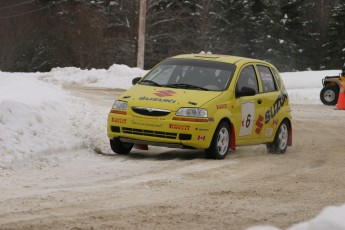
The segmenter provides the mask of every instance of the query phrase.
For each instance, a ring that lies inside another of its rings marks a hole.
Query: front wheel
[[[266,145],[268,152],[273,153],[285,153],[288,145],[289,139],[289,125],[287,121],[283,121],[280,125],[278,129],[273,142],[266,144]]]
[[[323,88],[320,93],[320,99],[324,105],[336,105],[338,100],[339,93],[339,89],[337,86],[329,85]]]
[[[224,122],[221,122],[218,126],[213,136],[211,144],[209,148],[205,150],[206,157],[210,159],[224,159],[228,152],[230,140],[230,129],[228,123]]]
[[[133,144],[129,143],[125,143],[121,141],[117,138],[115,138],[110,140],[110,146],[113,152],[114,152],[121,155],[125,155],[129,153],[133,147]]]

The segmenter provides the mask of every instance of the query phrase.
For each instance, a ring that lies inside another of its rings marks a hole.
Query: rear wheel
[[[110,140],[110,144],[112,151],[116,153],[121,155],[125,155],[129,153],[133,147],[133,144],[129,143],[125,143],[121,141],[117,138],[115,138]]]
[[[273,153],[285,153],[288,145],[289,139],[289,125],[287,121],[283,121],[280,125],[278,129],[273,142],[266,144],[266,145],[268,152]]]
[[[224,122],[221,122],[218,126],[214,134],[211,144],[209,148],[205,150],[205,153],[208,159],[224,159],[228,152],[230,140],[230,129],[228,123]]]
[[[333,85],[331,86],[326,86],[321,90],[320,94],[320,98],[323,104],[328,105],[336,105],[338,100],[339,92],[339,88],[337,86],[333,86]]]

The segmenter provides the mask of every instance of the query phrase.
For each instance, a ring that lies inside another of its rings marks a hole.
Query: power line
[[[21,16],[26,15],[42,10],[50,7],[61,3],[65,1],[66,0],[61,0],[61,1],[50,4],[51,5],[44,6],[40,8],[33,10],[18,14],[14,15],[7,16],[1,17],[0,16],[0,20],[3,19],[8,19]]]
[[[31,1],[22,2],[17,4],[1,7],[0,6],[0,10],[5,9],[11,8],[26,4],[34,2],[36,0],[29,0]]]

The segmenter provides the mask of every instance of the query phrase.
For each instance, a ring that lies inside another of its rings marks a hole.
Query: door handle
[[[258,104],[261,104],[262,102],[262,100],[260,99],[258,99]]]

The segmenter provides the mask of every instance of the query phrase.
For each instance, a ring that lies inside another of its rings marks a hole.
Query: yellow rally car
[[[266,144],[269,152],[276,153],[284,153],[292,143],[292,133],[291,116],[287,93],[284,87],[281,77],[275,67],[264,61],[240,57],[220,55],[199,55],[189,54],[168,58],[157,65],[142,78],[133,79],[134,86],[117,98],[108,116],[108,135],[112,150],[118,154],[129,154],[134,144],[143,147],[150,145],[180,148],[204,149],[207,157],[214,159],[222,159],[227,155],[229,148],[235,150],[237,146],[257,144]]]

